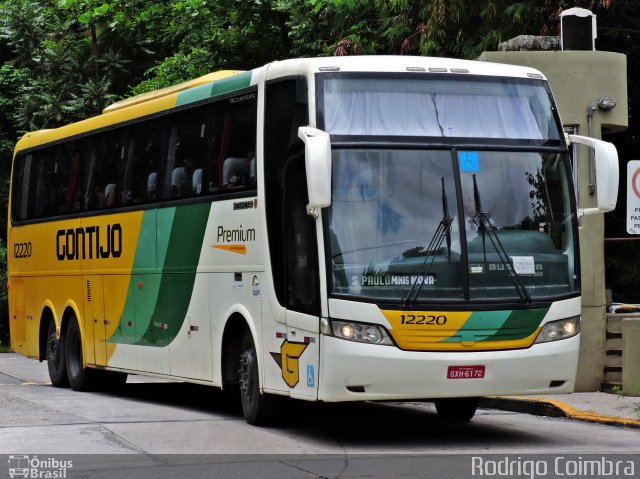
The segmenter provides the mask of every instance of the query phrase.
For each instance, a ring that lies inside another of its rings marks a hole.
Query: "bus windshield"
[[[376,148],[340,149],[333,150],[333,199],[328,213],[330,237],[327,241],[333,274],[331,292],[394,301],[411,299],[431,301],[467,298],[473,300],[494,299],[517,300],[561,295],[576,291],[573,219],[570,202],[570,183],[566,159],[563,153],[496,151],[455,152],[450,150]]]

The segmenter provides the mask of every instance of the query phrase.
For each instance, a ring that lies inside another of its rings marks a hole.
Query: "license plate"
[[[485,377],[485,365],[473,365],[471,366],[449,366],[447,373],[447,379],[481,379]]]

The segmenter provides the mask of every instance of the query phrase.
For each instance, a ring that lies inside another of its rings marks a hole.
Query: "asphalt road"
[[[386,403],[320,404],[295,401],[286,402],[278,426],[258,428],[247,425],[237,408],[229,404],[218,390],[202,386],[134,377],[119,391],[106,393],[81,393],[49,386],[45,365],[13,354],[1,354],[0,359],[0,454],[37,456],[58,455],[75,457],[77,472],[84,471],[83,477],[176,477],[178,470],[185,477],[365,477],[436,477],[424,471],[439,472],[437,477],[462,477],[452,472],[455,463],[469,473],[469,457],[456,455],[587,455],[631,454],[640,458],[640,431],[601,425],[494,410],[480,410],[470,424],[454,425],[441,421],[430,403]],[[78,457],[77,454],[108,455]]]

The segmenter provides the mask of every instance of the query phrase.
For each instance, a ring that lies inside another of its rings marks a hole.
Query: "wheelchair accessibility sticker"
[[[312,364],[308,364],[307,367],[307,386],[312,388],[315,387],[315,374],[314,367]]]

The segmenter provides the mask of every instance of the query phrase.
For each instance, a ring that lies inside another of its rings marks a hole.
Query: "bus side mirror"
[[[305,144],[305,164],[309,203],[307,207],[308,214],[317,217],[319,213],[318,209],[330,206],[331,202],[331,190],[332,168],[331,147],[329,134],[321,130],[310,127],[300,127],[298,131],[298,136]]]
[[[581,215],[588,215],[603,212],[608,212],[614,210],[616,206],[619,184],[619,171],[617,150],[613,144],[592,138],[576,135],[568,135],[568,138],[571,143],[576,143],[585,145],[594,149],[594,154],[596,182],[597,208],[586,208],[581,211]]]

